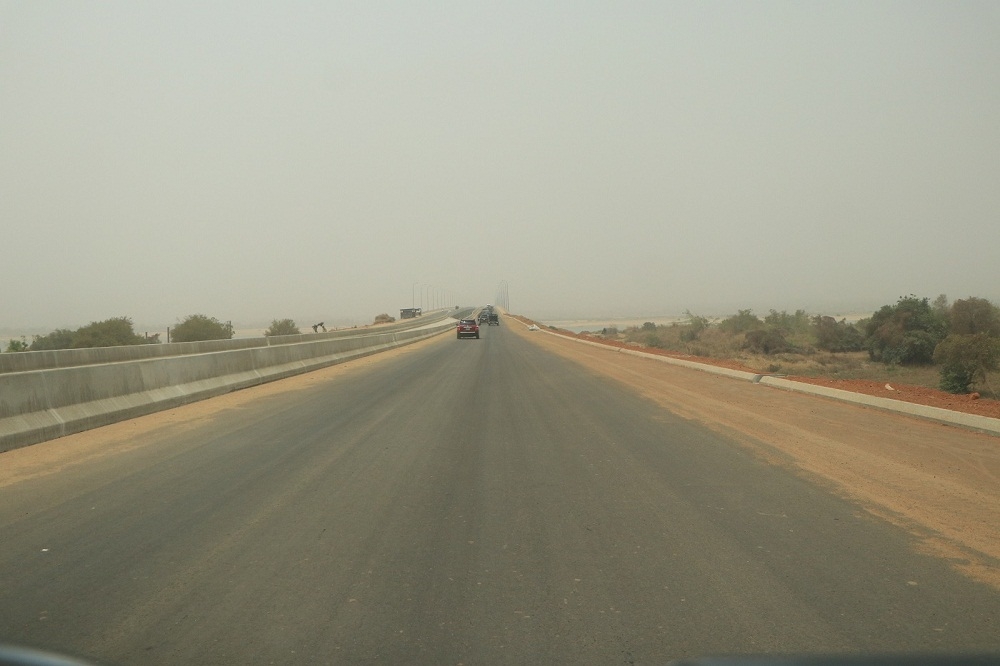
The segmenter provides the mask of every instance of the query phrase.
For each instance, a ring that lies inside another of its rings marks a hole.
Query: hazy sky
[[[319,320],[364,322],[438,293],[465,304],[490,303],[505,280],[512,311],[540,318],[730,313],[742,308],[836,313],[894,303],[900,295],[1000,298],[1000,2],[980,2],[582,2],[245,2],[65,2],[0,0],[0,327],[72,327],[124,314],[142,328],[169,325],[194,312],[245,324],[289,317],[304,326]]]

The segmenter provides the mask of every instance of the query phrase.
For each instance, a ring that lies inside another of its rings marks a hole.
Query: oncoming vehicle
[[[478,339],[480,336],[478,323],[473,319],[463,319],[458,322],[457,329],[457,338],[460,339],[464,337],[474,337]]]

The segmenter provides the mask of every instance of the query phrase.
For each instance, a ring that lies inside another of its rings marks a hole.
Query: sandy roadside
[[[546,349],[616,381],[675,414],[698,421],[729,436],[773,464],[781,465],[860,504],[868,511],[910,531],[916,548],[947,560],[966,575],[1000,589],[1000,438],[848,404],[817,396],[795,394],[620,353],[615,350],[580,344],[562,336],[529,331],[508,317],[510,329]]]

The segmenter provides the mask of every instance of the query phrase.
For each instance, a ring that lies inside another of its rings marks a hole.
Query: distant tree
[[[952,393],[968,393],[977,382],[986,382],[988,372],[996,371],[1000,362],[1000,339],[982,332],[974,334],[951,334],[937,345],[934,352],[934,361],[941,364],[940,377],[940,385],[942,389]]]
[[[944,317],[948,316],[950,308],[948,298],[945,294],[940,294],[932,303],[932,309]]]
[[[932,361],[935,347],[947,334],[947,320],[930,306],[929,299],[911,295],[899,299],[895,306],[884,305],[867,320],[865,332],[865,345],[872,360],[892,364],[926,364]]]
[[[187,317],[172,329],[170,337],[172,342],[184,342],[226,339],[231,339],[233,335],[233,329],[231,325],[202,314],[194,314]]]
[[[144,344],[148,342],[146,338],[135,333],[132,322],[128,317],[118,317],[99,322],[94,322],[77,330],[73,337],[72,348],[81,348],[104,347]]]
[[[41,351],[48,350],[67,349],[72,347],[75,332],[68,329],[57,329],[52,332],[43,336],[37,335],[33,336],[30,351]]]
[[[295,323],[292,319],[284,319],[280,320],[272,320],[271,326],[263,334],[268,337],[273,336],[292,335],[296,335],[300,334],[300,331]]]
[[[950,334],[967,335],[973,335],[981,333],[994,337],[1000,337],[1000,309],[988,300],[983,298],[970,297],[970,298],[956,300],[952,305],[949,312],[949,330]]]
[[[93,322],[74,331],[67,329],[58,329],[44,336],[34,336],[30,347],[30,351],[121,346],[155,343],[159,342],[158,336],[146,337],[135,333],[130,317],[117,317],[98,322]]]
[[[31,348],[23,335],[20,340],[10,339],[5,352],[22,352],[27,351]]]
[[[374,324],[378,324],[391,323],[395,321],[395,317],[392,316],[386,313],[378,314],[374,319]]]
[[[656,324],[653,322],[644,322],[641,328],[643,331],[650,332],[656,332]]]

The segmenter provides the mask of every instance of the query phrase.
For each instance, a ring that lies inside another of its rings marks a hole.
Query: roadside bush
[[[994,337],[1000,337],[1000,309],[988,300],[983,298],[969,297],[971,298],[957,300],[952,305],[949,312],[949,332],[953,334],[965,335],[984,334]]]
[[[895,306],[884,306],[867,321],[865,333],[865,345],[872,360],[892,364],[927,364],[932,361],[935,347],[945,337],[947,330],[947,321],[931,307],[927,298],[920,299],[913,295],[906,297],[901,297]]]
[[[224,339],[231,339],[234,333],[232,325],[228,323],[223,323],[216,319],[202,314],[190,315],[172,329],[170,339],[174,342],[187,342]]]
[[[761,353],[767,355],[788,351],[789,347],[784,334],[781,330],[774,328],[769,328],[765,329],[759,329],[750,331],[745,334],[744,340],[741,348],[752,353]]]
[[[644,342],[647,347],[656,348],[661,349],[666,347],[662,339],[654,333],[649,333],[645,338]]]
[[[1000,339],[983,333],[969,335],[951,334],[938,344],[933,353],[934,361],[941,364],[940,377],[940,385],[943,390],[953,393],[968,393],[977,382],[986,382],[988,372],[997,370],[1000,362]]]
[[[838,321],[832,317],[819,315],[813,318],[812,326],[816,341],[816,346],[822,350],[832,352],[848,352],[861,351],[864,347],[864,339],[860,330],[844,320]]]
[[[395,321],[395,317],[390,316],[386,313],[378,314],[374,319],[374,324],[378,324],[391,323]]]
[[[265,337],[288,335],[297,335],[301,333],[293,319],[283,319],[281,320],[273,320],[269,328],[264,333]]]
[[[971,387],[975,380],[972,372],[967,367],[956,364],[943,365],[940,371],[940,381],[939,386],[941,390],[954,394],[965,394],[970,393]]]

